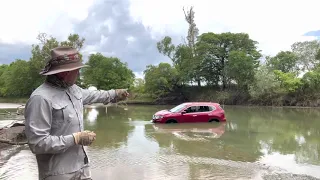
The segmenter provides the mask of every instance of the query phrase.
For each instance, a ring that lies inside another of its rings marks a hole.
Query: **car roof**
[[[182,104],[189,105],[221,105],[219,103],[213,102],[186,102]]]

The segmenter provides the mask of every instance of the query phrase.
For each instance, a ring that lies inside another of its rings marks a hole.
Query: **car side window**
[[[187,114],[188,113],[201,112],[207,112],[212,111],[217,109],[213,106],[192,106],[190,107],[185,110]]]
[[[199,112],[208,112],[209,110],[209,106],[200,106],[198,113]]]
[[[197,106],[192,106],[186,109],[186,113],[191,113],[198,112],[199,107]]]

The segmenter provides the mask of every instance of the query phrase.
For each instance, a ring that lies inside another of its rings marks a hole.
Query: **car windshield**
[[[169,110],[171,112],[178,112],[184,108],[185,106],[185,104],[180,104],[182,105],[179,105]]]

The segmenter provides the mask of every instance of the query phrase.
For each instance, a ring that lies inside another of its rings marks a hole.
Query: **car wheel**
[[[169,123],[177,123],[177,121],[173,119],[170,119],[166,121],[167,125]]]
[[[213,119],[209,120],[209,122],[219,122],[219,120],[217,119]]]

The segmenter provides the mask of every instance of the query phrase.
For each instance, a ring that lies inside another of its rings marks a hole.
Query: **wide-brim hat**
[[[51,50],[51,58],[47,63],[45,67],[39,74],[44,75],[49,75],[56,74],[62,72],[70,71],[78,69],[85,67],[89,67],[90,66],[84,64],[81,62],[79,52],[74,48],[66,46],[60,46],[62,47],[58,47]]]

